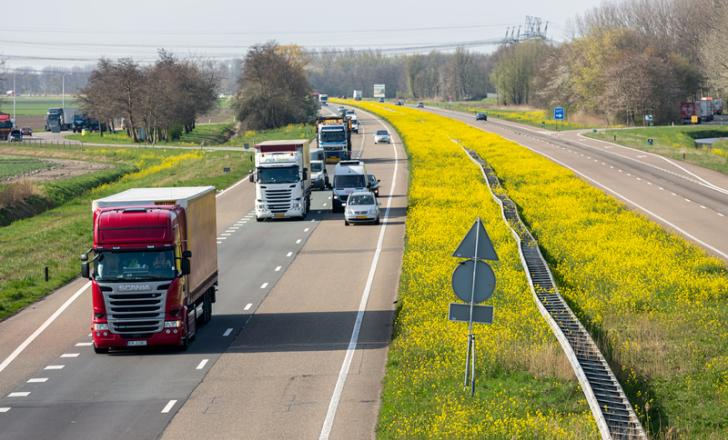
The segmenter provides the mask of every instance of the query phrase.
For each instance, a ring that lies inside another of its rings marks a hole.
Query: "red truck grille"
[[[170,285],[168,281],[160,283],[144,283],[144,290],[140,291],[129,287],[138,285],[110,283],[104,286],[103,290],[109,328],[112,333],[124,335],[141,335],[159,332],[163,329],[165,314],[166,287]]]

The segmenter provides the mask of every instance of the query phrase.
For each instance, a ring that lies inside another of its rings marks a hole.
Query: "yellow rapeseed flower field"
[[[390,351],[378,432],[381,438],[416,439],[421,438],[463,439],[502,438],[586,439],[598,437],[597,429],[583,395],[557,342],[535,307],[520,261],[517,247],[476,167],[469,162],[447,133],[424,129],[428,124],[406,116],[401,118],[398,113],[389,115],[404,138],[410,157],[410,181],[405,250],[395,339]],[[476,326],[478,356],[476,397],[472,399],[462,386],[467,325],[447,321],[448,304],[456,300],[450,286],[451,275],[458,261],[450,256],[477,216],[481,216],[501,261],[492,264],[497,277],[497,286],[492,303],[495,307],[495,324]]]
[[[647,429],[654,435],[675,438],[728,438],[728,269],[724,263],[582,181],[570,171],[514,143],[459,122],[421,110],[358,101],[359,106],[389,120],[402,135],[411,159],[411,182],[407,226],[407,242],[400,291],[402,308],[399,314],[387,372],[379,430],[384,438],[582,438],[597,435],[584,403],[563,405],[574,400],[575,394],[559,395],[568,388],[566,368],[560,352],[529,295],[514,245],[478,171],[452,139],[477,151],[493,168],[534,233],[550,263],[560,289],[607,356]],[[449,281],[455,260],[449,256],[476,215],[481,216],[502,260],[494,267],[499,284],[492,303],[496,306],[494,326],[478,326],[481,361],[478,366],[482,378],[476,399],[468,399],[456,385],[461,382],[465,329],[445,320],[446,304],[452,297]]]

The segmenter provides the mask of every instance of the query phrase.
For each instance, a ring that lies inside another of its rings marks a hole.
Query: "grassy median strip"
[[[410,157],[410,180],[405,249],[394,338],[389,353],[378,431],[379,438],[430,438],[453,439],[509,438],[582,439],[599,437],[583,395],[559,346],[534,304],[520,261],[517,247],[483,181],[479,169],[468,160],[459,146],[452,142],[449,133],[408,112],[384,112],[379,104],[358,104],[390,120],[403,137]],[[495,307],[494,325],[476,325],[478,356],[476,393],[473,399],[462,387],[467,324],[447,321],[448,303],[457,301],[450,287],[451,274],[459,261],[450,256],[477,216],[482,217],[501,261],[492,264],[498,280],[492,303]]]
[[[594,133],[586,133],[589,137],[616,143],[671,158],[688,162],[723,173],[728,175],[728,141],[717,142],[712,146],[699,146],[695,143],[697,139],[728,137],[728,127],[716,125],[702,125],[698,126],[678,125],[676,126],[668,126],[610,130],[600,130]],[[653,140],[652,146],[648,142],[648,138]]]
[[[249,153],[224,151],[214,152],[143,148],[33,147],[14,147],[14,152],[30,157],[40,157],[94,161],[115,165],[125,172],[112,181],[83,189],[74,185],[92,177],[85,176],[49,184],[63,204],[33,217],[17,221],[0,228],[0,319],[9,316],[78,276],[79,267],[78,256],[91,244],[91,200],[134,187],[159,186],[213,185],[222,190],[247,174],[252,166]],[[49,267],[50,281],[44,280],[44,267]],[[73,195],[72,187],[79,191]]]
[[[447,138],[455,138],[487,160],[501,179],[505,191],[518,204],[551,265],[562,293],[601,346],[647,429],[658,438],[728,438],[728,325],[728,269],[722,261],[707,255],[702,249],[672,233],[577,178],[573,173],[514,143],[456,121],[417,110],[370,104],[366,108],[390,120],[400,131],[413,154],[413,177],[441,182],[439,175],[447,176],[439,190],[430,192],[424,204],[447,208],[447,204],[436,203],[442,191],[454,192],[448,198],[463,197],[462,204],[450,206],[450,217],[436,218],[439,222],[456,223],[460,213],[474,201],[484,204],[470,180],[482,182],[480,176],[471,174],[469,164],[447,145]],[[397,322],[397,336],[390,357],[394,362],[413,353],[407,339],[430,338],[429,332],[444,340],[439,327],[422,325],[422,314],[439,315],[438,309],[418,310],[403,307]],[[416,263],[405,262],[402,291],[405,305],[427,295],[425,284],[411,288],[408,283],[418,271],[435,289],[446,291],[447,272],[438,276],[430,257],[420,256]],[[395,385],[410,379],[413,373],[389,364],[382,422],[385,427],[390,417],[386,410],[388,405],[410,405],[418,399]],[[408,255],[415,250],[411,245],[420,237],[436,237],[443,234],[438,224],[416,229],[421,201],[413,188],[408,219]],[[451,253],[451,244],[431,238],[426,247],[433,252]],[[436,343],[430,347],[418,347],[424,360],[437,353]],[[447,419],[452,409],[432,402],[431,407]],[[415,145],[429,142],[430,156],[421,157]],[[520,312],[529,319],[529,332],[539,328],[525,306]],[[423,163],[434,171],[426,174],[420,169]],[[502,315],[502,306],[496,308],[496,319]],[[525,357],[531,352],[526,346],[520,353]],[[496,224],[490,224],[487,231],[497,231]],[[490,218],[496,214],[483,212],[483,217]],[[433,368],[424,361],[422,368]],[[486,411],[479,418],[488,420]],[[510,290],[499,295],[514,295]],[[460,236],[451,230],[448,235]]]

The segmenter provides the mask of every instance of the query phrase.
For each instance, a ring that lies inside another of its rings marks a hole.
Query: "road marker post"
[[[468,336],[464,380],[464,388],[470,387],[470,394],[474,395],[475,383],[476,342],[473,330],[473,322],[491,324],[493,320],[493,307],[477,305],[492,297],[495,286],[495,274],[489,265],[482,260],[499,261],[496,252],[479,216],[453,254],[455,258],[467,258],[459,263],[452,276],[452,288],[458,298],[468,304],[450,303],[448,319],[452,321],[468,322]]]

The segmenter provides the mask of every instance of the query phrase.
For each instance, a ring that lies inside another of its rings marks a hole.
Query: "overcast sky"
[[[129,55],[142,62],[154,59],[157,48],[166,48],[181,56],[199,56],[217,59],[241,57],[249,45],[274,39],[282,43],[294,43],[313,48],[343,47],[395,49],[478,41],[492,41],[503,37],[507,28],[523,24],[527,15],[540,17],[549,22],[548,36],[556,40],[565,40],[569,31],[569,22],[578,14],[600,4],[602,0],[528,0],[512,1],[474,0],[354,0],[331,2],[294,0],[244,1],[220,0],[24,0],[12,2],[12,20],[5,14],[0,27],[0,57],[6,58],[8,67],[87,65],[102,56],[116,58]],[[471,49],[490,52],[495,46],[484,44]]]

